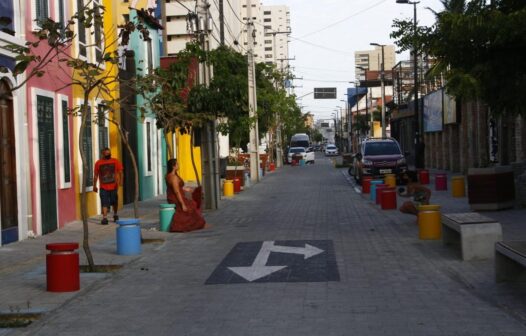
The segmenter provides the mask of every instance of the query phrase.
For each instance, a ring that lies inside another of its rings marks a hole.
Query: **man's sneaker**
[[[113,218],[115,222],[119,220],[119,216],[118,215],[114,215]]]
[[[107,225],[109,223],[107,218],[103,218],[101,222],[102,225]]]

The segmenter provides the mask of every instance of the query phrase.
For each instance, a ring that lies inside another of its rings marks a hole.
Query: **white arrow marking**
[[[298,247],[278,246],[274,245],[274,241],[264,241],[262,246],[252,265],[247,267],[227,267],[232,271],[250,282],[257,280],[287,267],[288,266],[266,266],[269,257],[271,252],[284,253],[303,254],[305,259],[307,259],[323,252],[323,250],[305,243],[305,247]]]

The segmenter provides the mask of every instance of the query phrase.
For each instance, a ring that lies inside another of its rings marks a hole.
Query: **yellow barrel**
[[[441,214],[439,210],[420,210],[418,213],[418,221],[419,235],[419,239],[424,240],[437,240],[441,238],[442,229],[441,220]]]
[[[225,197],[229,197],[234,196],[234,185],[232,180],[225,180],[223,187],[223,192]]]
[[[451,180],[452,188],[452,196],[455,197],[465,197],[465,183],[464,176],[453,176]]]
[[[390,187],[396,187],[396,175],[394,174],[386,174],[384,178],[384,183],[388,185]]]
[[[420,205],[416,208],[418,208],[418,211],[440,211],[441,207],[440,205]]]

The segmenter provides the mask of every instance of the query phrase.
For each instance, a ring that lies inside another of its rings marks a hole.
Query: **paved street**
[[[316,164],[303,167],[286,167],[264,177],[261,182],[231,199],[223,200],[220,210],[205,214],[209,227],[199,232],[180,234],[144,232],[167,240],[162,244],[149,244],[139,258],[127,258],[125,268],[111,275],[88,278],[82,274],[83,283],[90,287],[77,294],[70,294],[64,304],[25,329],[13,330],[10,335],[368,335],[526,335],[526,286],[518,284],[495,284],[493,261],[462,262],[456,249],[442,246],[441,241],[418,241],[416,217],[395,211],[382,211],[356,190],[345,169],[335,169],[329,160],[318,154]],[[501,220],[505,238],[526,239],[523,209],[486,214]],[[468,211],[467,199],[452,199],[449,192],[435,192],[432,197],[433,203],[442,204],[444,213]],[[114,226],[110,225],[102,231],[98,247],[105,248],[103,262],[116,262],[112,244]],[[151,201],[145,226],[155,226],[156,203]],[[33,288],[35,298],[45,289]]]

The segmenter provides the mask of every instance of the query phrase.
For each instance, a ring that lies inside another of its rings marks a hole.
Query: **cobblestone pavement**
[[[287,167],[264,177],[263,181],[231,199],[222,200],[220,210],[206,213],[208,228],[198,232],[183,234],[151,233],[165,237],[165,243],[146,249],[140,257],[122,260],[112,254],[109,233],[101,234],[97,249],[107,246],[106,258],[115,258],[127,266],[118,272],[100,277],[79,293],[67,297],[62,305],[25,329],[10,331],[15,335],[412,335],[526,335],[526,288],[524,284],[494,283],[493,261],[462,262],[456,249],[443,246],[440,241],[418,241],[415,217],[393,210],[384,212],[356,191],[352,180],[343,169],[335,169],[329,160],[319,156],[315,164],[302,167]],[[486,213],[502,221],[505,238],[526,239],[524,209]],[[447,192],[435,192],[432,197],[433,203],[441,204],[444,212],[468,212],[467,199],[452,199]],[[150,202],[145,221],[155,226],[156,202]],[[234,269],[254,268],[246,278],[235,273]],[[267,277],[257,273],[274,266]],[[210,277],[222,273],[222,279]]]

